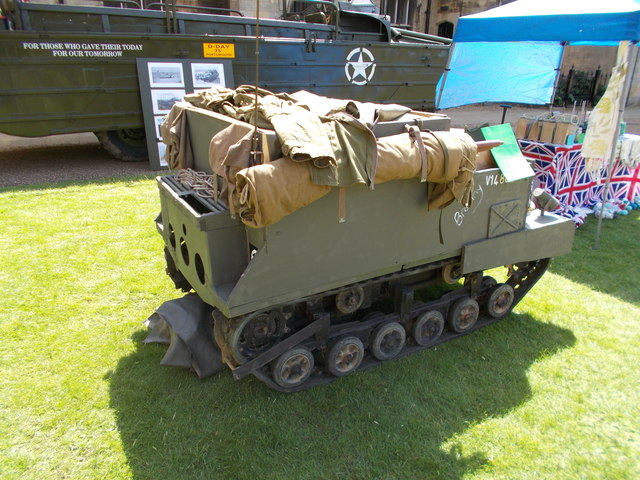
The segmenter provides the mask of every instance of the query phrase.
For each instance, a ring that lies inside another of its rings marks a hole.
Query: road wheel
[[[275,382],[282,387],[289,388],[298,386],[308,379],[312,372],[314,365],[314,358],[312,353],[305,347],[299,347],[288,351],[281,355],[272,365],[272,376]]]
[[[337,340],[330,348],[326,357],[326,365],[329,372],[335,376],[343,376],[348,374],[357,369],[364,357],[364,346],[361,340],[354,336],[348,336]]]
[[[370,350],[374,357],[383,361],[391,359],[398,355],[402,350],[405,344],[406,334],[404,327],[399,322],[391,322],[380,325],[374,331],[370,346]]]
[[[442,314],[438,311],[432,310],[421,314],[415,321],[412,330],[413,337],[416,343],[421,346],[429,346],[436,342],[442,333],[444,328],[444,319]]]
[[[514,300],[514,288],[507,284],[500,284],[493,287],[486,299],[485,303],[485,307],[488,314],[489,315],[494,318],[499,318],[507,314],[510,310]]]
[[[467,297],[457,300],[451,307],[447,318],[447,322],[450,329],[457,333],[463,333],[469,331],[475,324],[479,316],[479,305],[474,299]]]

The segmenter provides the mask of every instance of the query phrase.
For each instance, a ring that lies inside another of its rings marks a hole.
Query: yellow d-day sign
[[[203,50],[205,58],[235,58],[234,44],[222,43],[203,43]]]

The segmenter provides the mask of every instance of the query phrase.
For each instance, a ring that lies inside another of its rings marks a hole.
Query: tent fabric
[[[632,15],[619,13],[615,14],[563,15],[555,15],[520,17],[504,17],[489,19],[469,19],[463,24],[464,29],[459,38],[454,40],[467,42],[476,41],[490,41],[495,42],[519,40],[548,41],[579,41],[583,42],[600,41],[614,41],[626,38],[638,39],[638,27],[640,20],[640,11]],[[485,29],[496,30],[496,35],[489,40],[484,32]],[[632,17],[636,23],[632,25],[627,21]],[[610,33],[609,27],[613,27],[615,34]],[[532,22],[536,23],[532,29]]]
[[[451,63],[453,67],[446,78],[446,87],[439,102],[439,108],[444,109],[461,105],[486,102],[508,102],[545,105],[553,93],[557,67],[560,61],[563,47],[560,43],[520,42],[509,42],[498,45],[491,42],[456,43],[452,55]],[[522,58],[527,60],[514,62],[513,58]]]
[[[625,40],[634,41],[640,40],[640,0],[529,0],[517,0],[506,5],[472,15],[459,18],[453,40],[453,49],[448,72],[441,82],[442,93],[437,106],[442,109],[473,103],[510,101],[519,103],[542,104],[551,103],[554,83],[548,80],[556,77],[562,44],[603,45]],[[545,49],[544,44],[549,48],[549,60],[545,63],[539,57]],[[514,71],[524,66],[521,72]],[[532,54],[536,49],[540,54]]]
[[[520,0],[480,13],[459,18],[453,42],[464,42],[487,41],[495,42],[514,41],[572,41],[589,42],[633,40],[640,40],[640,0]]]

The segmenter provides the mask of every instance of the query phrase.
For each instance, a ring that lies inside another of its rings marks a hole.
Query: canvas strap
[[[405,125],[405,128],[411,138],[413,143],[417,145],[420,154],[421,160],[421,174],[420,178],[423,183],[427,181],[427,172],[428,170],[426,149],[425,149],[420,132],[420,130],[417,126]]]

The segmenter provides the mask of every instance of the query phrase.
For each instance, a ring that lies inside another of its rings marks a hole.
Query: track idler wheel
[[[507,314],[510,310],[514,301],[515,295],[513,287],[507,284],[498,284],[491,289],[485,300],[485,308],[488,315],[494,318],[499,318]]]
[[[256,357],[273,346],[282,338],[286,322],[281,311],[277,309],[269,311],[255,312],[244,317],[237,321],[234,320],[235,325],[232,326],[228,342],[233,356],[238,364],[242,364]]]
[[[426,347],[435,343],[443,332],[445,322],[442,314],[434,309],[421,314],[415,321],[412,328],[412,335],[414,340],[418,345]]]
[[[311,374],[314,366],[314,358],[312,352],[304,347],[297,347],[282,354],[272,365],[272,376],[275,382],[282,387],[287,388],[297,387],[306,381]]]
[[[364,357],[364,346],[361,340],[354,336],[348,336],[337,340],[329,349],[326,358],[326,366],[328,371],[335,376],[345,376],[358,368]]]
[[[477,301],[469,297],[465,297],[457,300],[450,308],[447,318],[447,324],[451,330],[457,333],[464,333],[472,329],[479,317],[479,306]]]
[[[390,322],[381,325],[374,330],[370,346],[369,348],[373,356],[379,360],[384,361],[391,359],[398,355],[402,350],[405,344],[406,338],[406,333],[404,328],[399,322]]]

